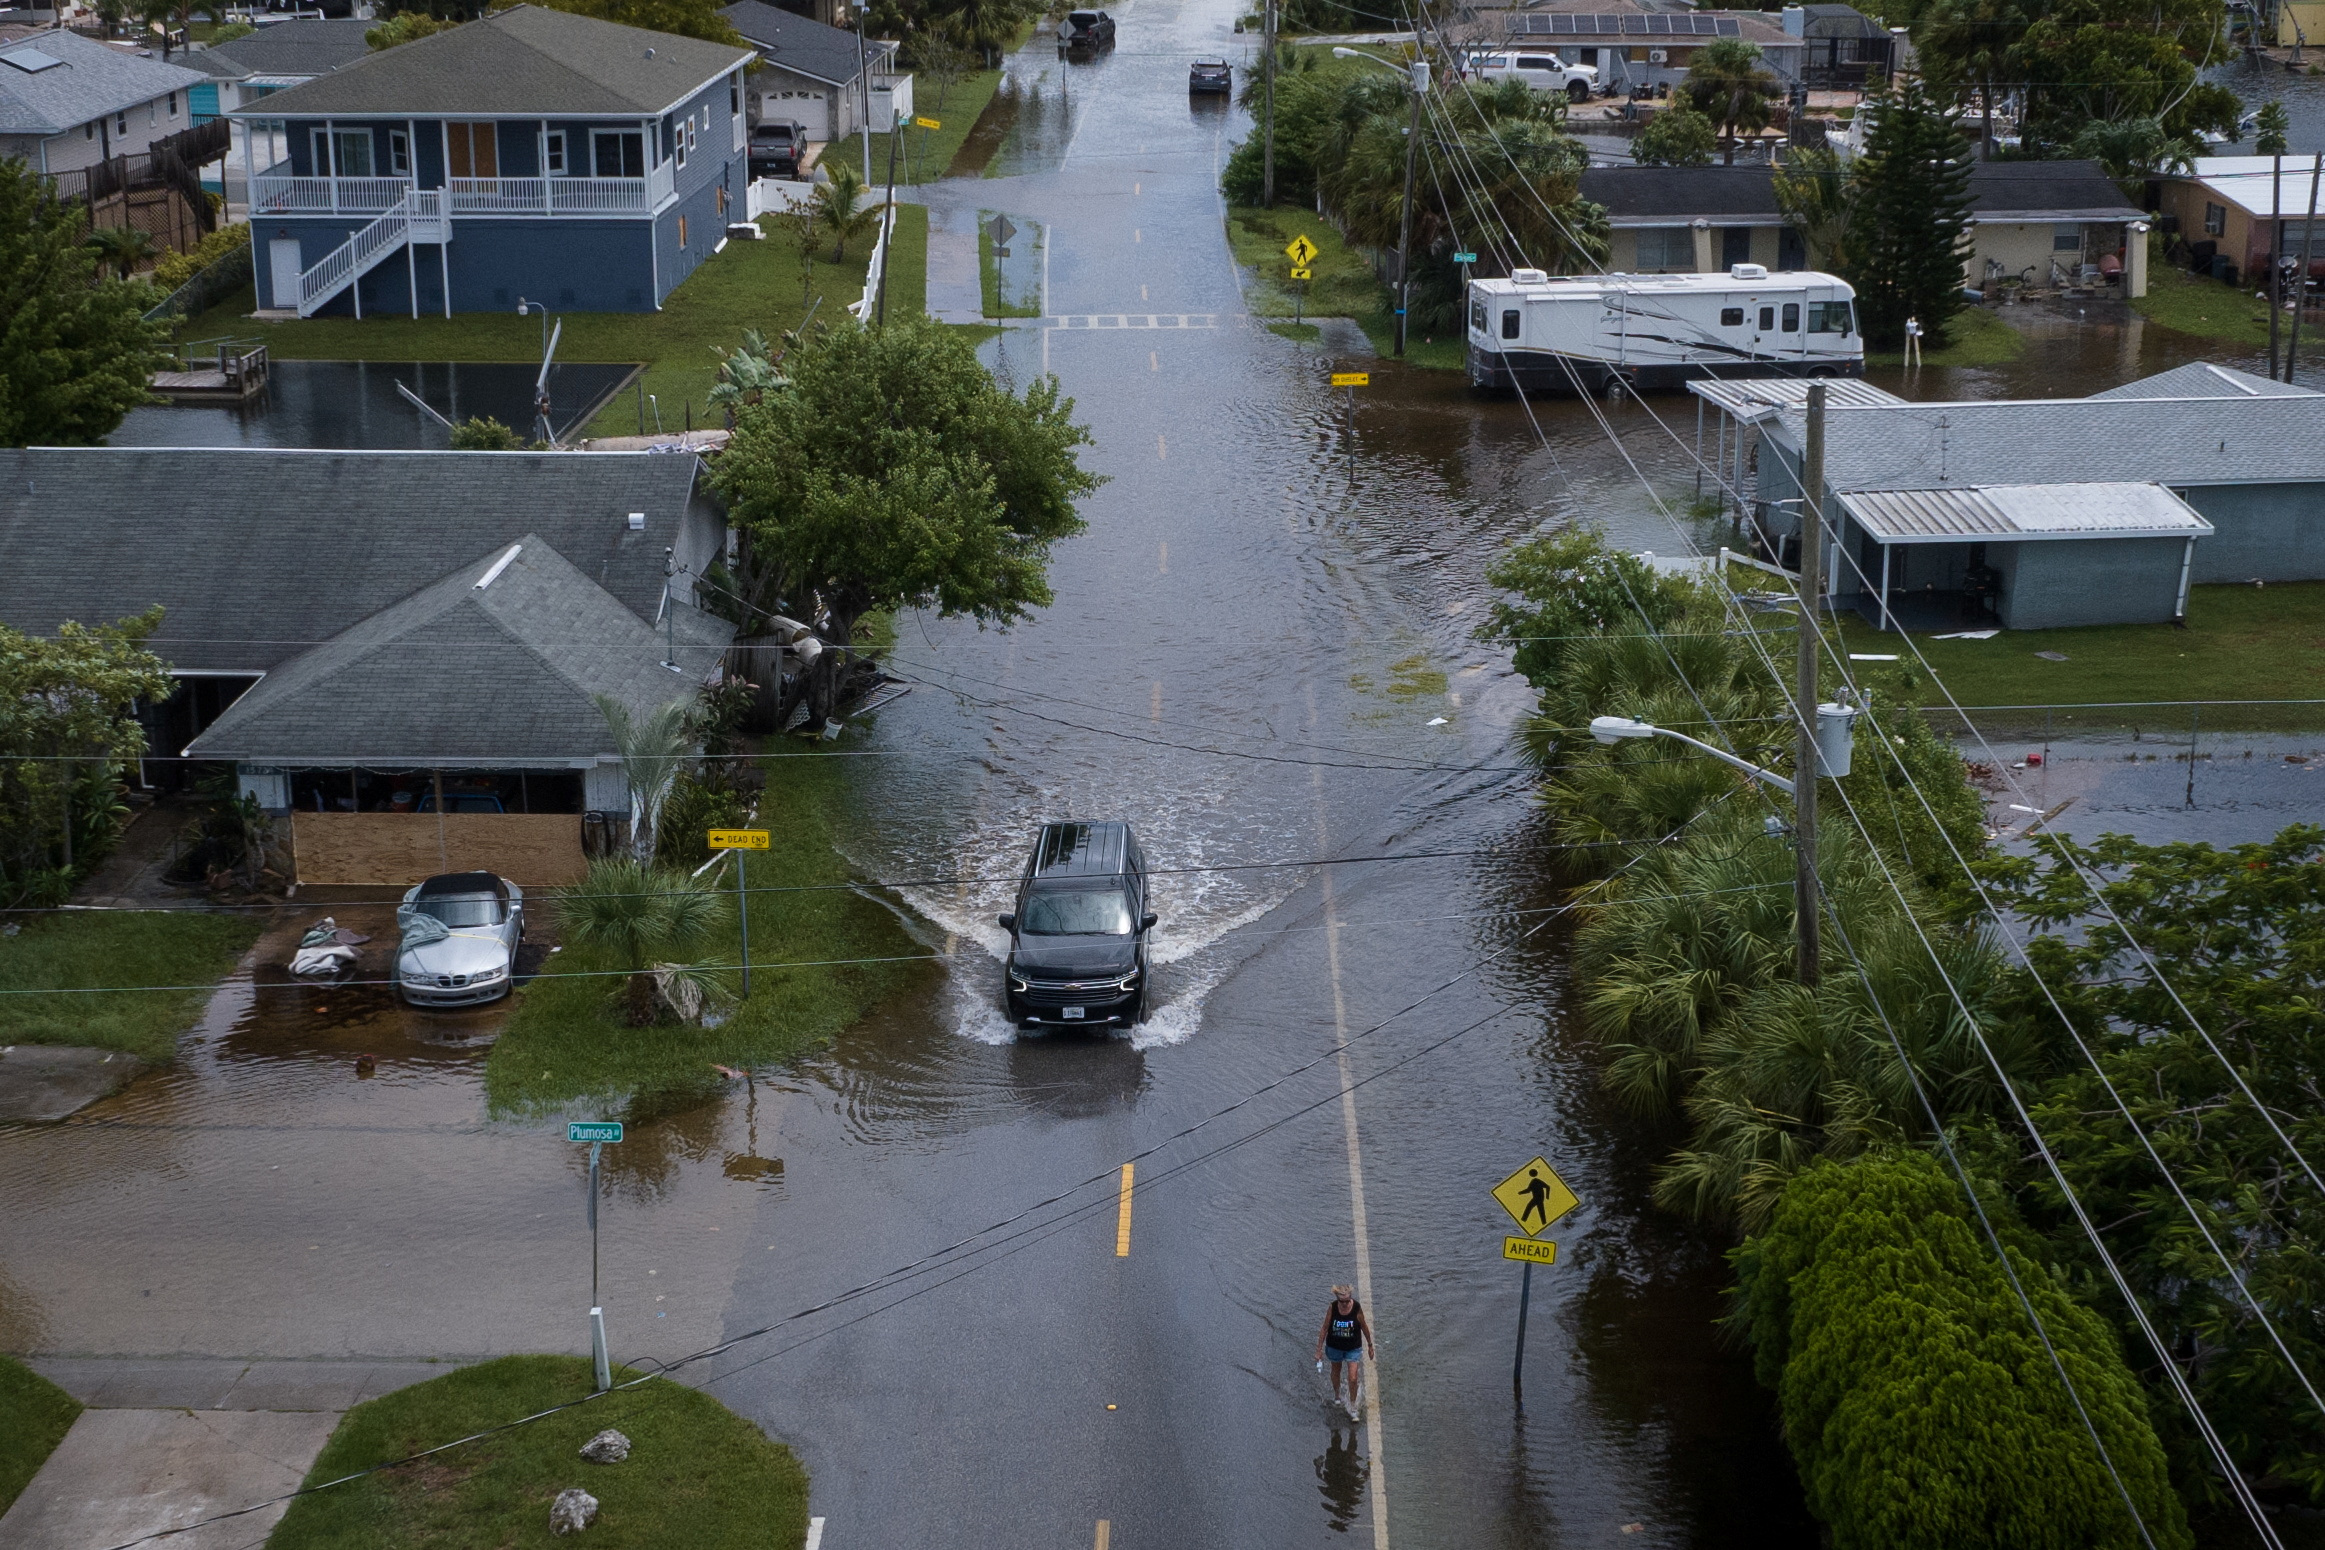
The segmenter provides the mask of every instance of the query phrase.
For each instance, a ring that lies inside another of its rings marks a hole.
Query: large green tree
[[[1917,82],[1909,81],[1875,98],[1864,110],[1874,114],[1854,180],[1856,191],[1847,241],[1862,330],[1868,345],[1899,348],[1908,318],[1918,318],[1930,348],[1945,345],[1950,321],[1961,309],[1964,265],[1969,250],[1970,162],[1954,118]]]
[[[31,635],[0,625],[0,906],[60,904],[80,871],[110,848],[119,826],[118,787],[125,764],[145,750],[143,733],[133,714],[136,703],[166,700],[174,688],[167,666],[143,644],[161,622],[159,607],[143,615],[100,627],[67,622],[52,636]]]
[[[892,316],[883,328],[846,324],[805,338],[783,361],[788,385],[738,409],[735,431],[713,474],[746,545],[740,588],[764,614],[784,611],[815,623],[834,646],[846,648],[867,611],[911,606],[1003,625],[1051,601],[1046,562],[1052,544],[1083,529],[1075,504],[1101,482],[1078,464],[1076,449],[1091,440],[1053,378],[1041,378],[1018,396],[996,384],[959,332],[921,316]]]
[[[1683,97],[1655,115],[1633,140],[1632,153],[1637,164],[1692,167],[1709,165],[1718,146],[1718,130],[1709,117],[1697,110]]]
[[[2075,1388],[2071,1397],[1956,1179],[1929,1154],[1899,1149],[1807,1169],[1785,1189],[1768,1227],[1734,1254],[1741,1289],[1737,1322],[1751,1339],[1759,1376],[1776,1391],[1810,1508],[1827,1526],[1832,1550],[1961,1550],[1969,1545],[2038,1550],[2181,1550],[2193,1543],[2140,1387],[2126,1368],[2112,1331],[2054,1281],[2034,1240],[2014,1223],[2004,1201],[1989,1202],[2016,1277]],[[2136,1507],[2146,1538],[2124,1505],[2124,1492]]]
[[[2026,99],[2025,144],[2031,149],[2054,155],[2063,153],[2090,122],[2157,118],[2166,136],[2179,139],[2205,130],[2235,131],[2242,104],[2229,87],[2199,79],[2203,68],[2227,58],[2223,0],[2055,0],[2034,13],[2011,57]]]
[[[0,445],[94,445],[115,430],[128,410],[149,400],[149,375],[164,364],[165,328],[145,321],[142,314],[159,299],[149,285],[99,276],[98,253],[88,245],[82,210],[58,202],[46,181],[19,160],[0,161]]]
[[[2107,1227],[2110,1246],[2246,1475],[2325,1503],[2325,1422],[2251,1304],[2256,1300],[2304,1370],[2325,1376],[2325,1201],[2294,1158],[2325,1161],[2325,828],[2299,824],[2268,841],[2222,849],[2200,844],[2141,845],[2117,835],[2085,847],[2059,836],[2043,839],[2041,856],[1993,863],[2029,937],[2029,955],[2042,980],[2018,979],[2020,1017],[2030,1025],[2058,1026],[2045,986],[2057,997],[2097,1063],[2080,1061],[2046,1095],[2034,1113],[2086,1211]],[[2047,1226],[2099,1307],[2116,1303],[2046,1170],[2025,1168],[2029,1216]],[[2185,1438],[2197,1474],[2212,1467]]]
[[[1995,97],[2014,78],[2015,54],[2030,19],[2028,5],[2020,0],[1937,0],[1922,14],[1915,28],[1915,52],[1927,77],[1942,87],[1977,90],[1982,120],[1982,155],[1993,155]]]

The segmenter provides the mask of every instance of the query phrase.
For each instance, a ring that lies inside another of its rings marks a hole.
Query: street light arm
[[[1686,743],[1739,770],[1758,780],[1774,785],[1788,795],[1794,794],[1794,785],[1792,781],[1700,740],[1666,728],[1657,727],[1653,729],[1656,734]]]

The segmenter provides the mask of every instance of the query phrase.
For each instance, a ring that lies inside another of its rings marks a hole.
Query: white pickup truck
[[[1556,53],[1511,52],[1473,56],[1469,63],[1473,74],[1482,81],[1521,80],[1535,91],[1564,93],[1573,102],[1584,101],[1598,89],[1599,73],[1595,66],[1565,64]]]

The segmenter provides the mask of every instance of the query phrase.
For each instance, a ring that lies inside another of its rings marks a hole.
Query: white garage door
[[[759,95],[761,121],[790,121],[803,125],[805,138],[812,141],[828,140],[831,136],[830,105],[828,97],[820,92],[769,92]]]

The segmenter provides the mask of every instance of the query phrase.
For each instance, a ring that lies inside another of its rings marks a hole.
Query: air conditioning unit
[[[1647,59],[1651,65],[1662,65],[1667,64],[1669,59],[1668,50],[1657,48],[1648,50]]]

